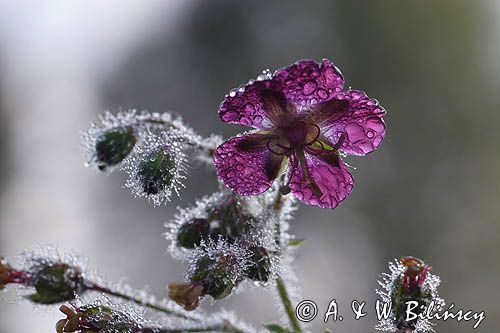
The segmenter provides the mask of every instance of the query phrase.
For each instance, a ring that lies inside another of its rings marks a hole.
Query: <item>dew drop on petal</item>
[[[303,93],[306,95],[308,95],[313,94],[317,87],[317,83],[313,81],[308,81],[310,82],[305,83],[303,87]]]
[[[319,97],[323,99],[327,99],[329,97],[329,93],[324,89],[320,89],[322,88],[318,89],[317,93]]]

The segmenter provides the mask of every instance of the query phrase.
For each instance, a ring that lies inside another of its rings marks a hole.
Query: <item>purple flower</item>
[[[384,110],[375,99],[369,98],[364,92],[355,90],[343,90],[344,80],[342,74],[330,61],[325,59],[320,63],[310,60],[302,60],[288,67],[277,70],[273,75],[253,81],[237,89],[232,90],[225,98],[219,109],[220,118],[225,122],[252,127],[256,130],[230,139],[218,147],[215,156],[215,165],[219,176],[227,186],[240,195],[257,195],[267,191],[284,167],[288,165],[288,186],[297,198],[307,204],[328,208],[335,208],[352,190],[354,181],[344,162],[341,160],[339,152],[355,155],[365,155],[377,149],[385,135]]]

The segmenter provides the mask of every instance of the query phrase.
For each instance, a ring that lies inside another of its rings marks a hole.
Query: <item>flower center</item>
[[[278,155],[284,155],[290,158],[292,168],[288,182],[284,190],[289,191],[289,184],[296,170],[300,167],[302,178],[308,188],[310,188],[317,197],[322,197],[323,193],[311,175],[308,167],[305,153],[316,156],[318,156],[327,162],[338,166],[337,151],[343,141],[343,137],[333,146],[327,143],[326,139],[322,139],[320,127],[316,124],[304,122],[303,120],[300,120],[287,124],[287,126],[279,126],[275,129],[273,138],[268,141],[267,146],[269,150]]]

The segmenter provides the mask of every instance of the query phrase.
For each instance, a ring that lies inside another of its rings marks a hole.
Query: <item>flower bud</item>
[[[56,324],[56,332],[58,333],[69,332],[76,332],[79,328],[79,322],[80,314],[78,313],[73,309],[65,305],[63,305],[58,309],[67,316],[67,317],[68,318],[59,320]]]
[[[36,303],[51,304],[74,299],[76,295],[80,293],[85,289],[83,279],[80,272],[77,268],[64,264],[54,264],[56,265],[47,266],[40,269],[33,278],[32,283],[36,290],[36,294],[30,295],[30,299]]]
[[[184,224],[180,227],[177,236],[177,243],[180,247],[191,249],[199,245],[202,239],[207,237],[209,233],[210,228],[210,224],[206,219],[200,218],[196,218],[191,221]]]
[[[12,283],[24,285],[29,285],[30,280],[29,273],[25,271],[15,269],[8,264],[4,259],[5,258],[0,257],[0,291],[4,289],[6,285]]]
[[[168,286],[169,290],[168,296],[178,304],[184,307],[185,310],[190,311],[194,310],[198,307],[200,298],[203,294],[204,287],[200,284],[196,283],[173,283]]]
[[[422,286],[431,267],[427,265],[420,259],[412,257],[402,257],[400,260],[405,267],[403,275],[397,280],[393,294],[391,296],[398,329],[415,329],[416,319],[411,321],[405,321],[406,315],[407,302],[414,301],[418,302],[418,306],[414,309],[414,313],[418,315],[425,310],[425,305],[429,303],[432,298],[432,294],[429,292],[422,289]]]
[[[5,285],[11,282],[11,276],[10,271],[11,273],[11,267],[5,262],[3,258],[0,258],[0,290],[4,289]]]
[[[241,213],[234,199],[232,199],[215,207],[210,211],[208,219],[211,221],[210,238],[215,241],[221,236],[229,242],[231,243],[242,234],[244,228],[246,223],[245,218]]]
[[[160,148],[150,154],[147,158],[140,162],[138,169],[138,176],[141,182],[144,193],[150,195],[158,194],[160,192],[171,186],[177,171],[177,166],[174,157],[169,153],[163,149]]]
[[[204,256],[198,259],[195,269],[190,279],[193,282],[200,282],[204,287],[204,294],[208,294],[217,300],[225,297],[229,295],[237,283],[230,277],[230,267],[225,266],[224,258],[221,263],[207,257],[209,256]]]
[[[430,331],[431,324],[427,318],[419,318],[419,315],[427,311],[428,306],[433,302],[433,308],[428,310],[432,313],[441,309],[444,305],[444,300],[440,298],[437,292],[437,288],[440,283],[439,277],[430,273],[431,267],[423,262],[422,260],[414,257],[402,257],[401,260],[388,264],[392,274],[382,274],[383,280],[378,282],[386,291],[377,291],[378,294],[382,296],[383,300],[391,305],[393,315],[391,319],[381,320],[378,326],[379,329],[390,331]],[[412,311],[417,317],[411,320],[407,320],[407,313],[408,305],[413,303],[417,305],[412,307]]]
[[[249,259],[250,265],[246,268],[245,273],[246,277],[256,281],[267,282],[269,278],[271,271],[271,265],[270,258],[267,251],[264,247],[256,246],[249,249],[252,254]]]
[[[56,324],[56,333],[70,332],[105,333],[109,332],[120,333],[131,333],[139,331],[140,325],[126,314],[120,311],[115,310],[108,306],[96,303],[76,308],[78,307],[71,308],[65,305],[60,307],[60,311],[64,313],[68,318],[59,320]]]
[[[100,170],[104,170],[123,161],[130,153],[134,147],[137,141],[132,126],[124,126],[122,127],[118,127],[108,130],[99,136],[97,137],[95,145],[97,165]]]

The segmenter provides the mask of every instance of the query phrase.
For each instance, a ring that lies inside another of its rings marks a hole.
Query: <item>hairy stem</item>
[[[298,333],[302,332],[302,330],[297,318],[296,317],[288,294],[283,280],[279,275],[276,280],[279,295],[283,305],[286,313],[290,321],[294,333]]]
[[[180,329],[156,328],[150,328],[144,327],[135,333],[173,333],[196,332],[212,332],[216,331],[228,333],[246,333],[228,324],[224,324],[222,325],[216,325],[204,327],[192,327]]]
[[[102,286],[96,285],[92,285],[88,287],[91,290],[107,294],[108,295],[120,298],[157,311],[176,317],[194,321],[201,321],[198,319],[168,308],[159,305],[152,302],[144,301],[136,297],[110,289]]]
[[[212,157],[215,152],[216,147],[215,147],[210,144],[203,138],[197,134],[193,132],[192,138],[184,137],[185,142],[184,143],[193,148],[204,152],[208,155]],[[158,119],[147,118],[140,121],[145,124],[157,125],[163,127],[168,127],[171,129],[184,130],[188,130],[182,125],[177,125],[174,120],[169,121]],[[190,132],[192,130],[189,128]]]
[[[151,302],[146,302],[138,298],[104,287],[96,285],[91,285],[88,289],[95,291],[101,292],[111,296],[118,297],[123,299],[165,314],[188,320],[195,322],[202,322],[202,320],[176,311]],[[143,327],[136,333],[171,333],[194,332],[210,332],[217,331],[229,333],[245,333],[245,332],[237,328],[229,321],[225,321],[221,324],[204,327],[193,327],[182,329],[154,328]]]
[[[294,310],[284,282],[281,276],[277,276],[276,281],[279,296],[284,308],[286,314],[289,320],[294,333],[301,333],[302,331],[301,327],[297,318],[296,318]],[[278,213],[279,217],[275,224],[275,241],[279,249],[281,246],[281,211],[283,206],[284,198],[282,193],[278,189],[276,199],[274,205],[274,210]],[[283,179],[280,180],[283,182]]]

